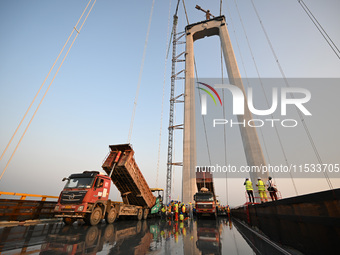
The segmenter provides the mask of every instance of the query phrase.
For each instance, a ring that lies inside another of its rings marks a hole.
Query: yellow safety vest
[[[257,186],[258,184],[258,190],[261,191],[265,191],[265,185],[263,181],[262,180],[258,180]]]
[[[167,210],[165,208],[164,206],[161,210],[163,213]]]
[[[186,212],[186,208],[183,204],[182,208],[182,212],[185,213]]]
[[[250,180],[248,180],[244,183],[246,183],[246,190],[253,190],[252,183]]]
[[[175,212],[179,213],[178,212],[178,204],[175,204]]]

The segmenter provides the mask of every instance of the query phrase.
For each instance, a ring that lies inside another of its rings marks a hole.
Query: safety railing
[[[47,197],[48,198],[58,199],[58,196],[41,195],[33,194],[20,193],[8,192],[4,192],[0,191],[0,197],[1,195],[16,196],[20,196],[20,200],[25,200],[27,196],[28,197],[37,197],[41,198],[41,201],[46,201]]]
[[[257,191],[253,191],[254,199],[254,204],[259,204],[261,202],[261,197],[259,192]],[[270,195],[270,193],[271,192],[267,191],[266,192],[267,201],[264,200],[266,199],[262,199],[263,202],[266,202],[273,201]],[[245,193],[246,203],[244,204],[250,204],[250,202],[249,197],[247,191],[245,191]],[[280,191],[276,191],[277,200],[282,199],[282,196]],[[260,202],[256,202],[259,201],[260,201]]]
[[[21,221],[37,219],[45,219],[54,217],[54,208],[57,202],[56,199],[59,197],[55,196],[41,195],[21,193],[7,192],[0,192],[0,221]],[[26,200],[27,197],[40,198],[42,200]],[[15,196],[20,197],[19,199],[3,198],[8,196],[12,197]],[[56,201],[46,201],[46,199],[53,199]]]

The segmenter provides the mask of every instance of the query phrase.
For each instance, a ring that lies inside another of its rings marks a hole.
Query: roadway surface
[[[237,220],[230,220],[226,218],[220,218],[216,220],[203,219],[198,221],[168,222],[156,219],[151,219],[144,221],[117,221],[109,226],[103,222],[97,226],[88,226],[78,223],[73,224],[73,226],[66,226],[62,223],[54,223],[25,226],[0,227],[0,254],[139,254],[237,254],[296,254],[294,251],[278,246]]]

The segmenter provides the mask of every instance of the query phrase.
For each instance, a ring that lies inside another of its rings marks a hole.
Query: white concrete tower
[[[182,202],[187,203],[193,200],[193,196],[196,191],[196,175],[195,171],[196,163],[196,138],[195,115],[195,95],[194,52],[193,48],[194,41],[207,37],[216,35],[220,37],[224,57],[228,73],[229,83],[236,86],[243,91],[245,102],[247,101],[245,91],[237,64],[233,49],[231,43],[224,15],[213,19],[189,25],[186,28],[186,47],[185,80],[185,95],[184,118],[183,160]],[[262,150],[257,133],[256,128],[247,126],[239,125],[240,130],[247,163],[250,166],[266,165]],[[252,115],[248,108],[247,104],[245,103],[244,111],[244,115],[237,116],[239,122],[247,121],[252,119]],[[254,188],[258,177],[260,177],[265,181],[269,174],[251,173],[251,178]]]

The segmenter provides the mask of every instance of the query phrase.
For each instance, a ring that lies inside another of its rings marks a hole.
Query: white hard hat
[[[262,178],[260,177],[256,178],[259,180]]]

